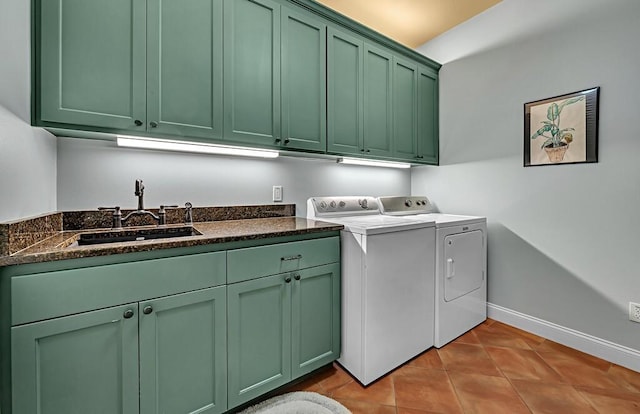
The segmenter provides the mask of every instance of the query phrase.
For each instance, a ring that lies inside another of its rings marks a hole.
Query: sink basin
[[[90,233],[81,233],[78,240],[78,245],[80,246],[113,243],[170,238],[184,237],[202,234],[189,225],[184,227],[167,227],[140,229],[128,229],[105,231]]]

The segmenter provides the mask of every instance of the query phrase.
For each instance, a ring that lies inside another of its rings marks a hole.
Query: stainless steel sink
[[[91,233],[81,233],[77,242],[79,246],[113,243],[159,239],[182,237],[200,235],[202,234],[189,225],[182,227],[164,227],[141,229],[127,229],[107,231],[103,231]]]

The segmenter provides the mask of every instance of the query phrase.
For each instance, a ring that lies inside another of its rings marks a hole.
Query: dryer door
[[[444,240],[444,299],[448,302],[477,289],[482,286],[483,280],[483,260],[482,256],[483,248],[483,235],[481,229],[468,232],[460,233],[446,236]]]

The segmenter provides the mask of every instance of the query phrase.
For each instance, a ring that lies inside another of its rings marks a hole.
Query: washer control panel
[[[380,214],[380,210],[376,198],[368,196],[337,196],[335,197],[313,197],[307,200],[307,217],[311,218],[320,217],[328,217],[351,216],[369,214]]]

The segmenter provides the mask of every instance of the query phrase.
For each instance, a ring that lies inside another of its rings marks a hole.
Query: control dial
[[[331,201],[329,205],[330,205],[331,208],[335,208],[336,207],[336,203],[335,201]]]
[[[327,203],[325,201],[321,201],[319,205],[321,209],[326,209],[327,207]]]
[[[405,204],[406,207],[411,207],[413,203],[412,202],[411,200],[407,199],[404,204]]]
[[[339,203],[339,207],[344,208],[346,204],[344,201],[340,201]]]
[[[368,207],[368,203],[367,199],[361,199],[363,200],[359,200],[360,207],[361,206],[363,209],[367,209]]]

